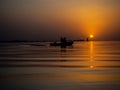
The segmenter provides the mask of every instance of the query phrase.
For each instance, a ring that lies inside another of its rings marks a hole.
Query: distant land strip
[[[120,68],[120,66],[118,65],[114,65],[116,66],[111,65],[107,66],[105,65],[101,66],[103,65],[99,66],[91,66],[85,65],[87,66],[83,65],[58,65],[54,64],[56,65],[42,64],[0,64],[0,68],[5,67],[47,67],[51,68],[49,67],[54,68]]]
[[[0,62],[74,62],[87,61],[87,62],[91,60],[83,60],[85,59],[81,60],[73,60],[75,59],[71,60],[21,60],[23,59],[19,60],[21,59],[17,60],[7,59],[4,59],[0,60]],[[120,60],[93,60],[96,61],[103,61],[116,62],[120,62]]]

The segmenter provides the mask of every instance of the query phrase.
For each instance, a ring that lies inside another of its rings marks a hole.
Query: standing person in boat
[[[63,38],[61,36],[60,42],[61,40],[61,44],[63,42]]]
[[[66,37],[62,38],[61,36],[61,47],[63,48],[64,47],[65,49],[66,45],[66,41],[67,43]]]

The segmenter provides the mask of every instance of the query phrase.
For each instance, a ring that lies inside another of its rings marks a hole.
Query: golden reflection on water
[[[92,65],[89,67],[92,69],[95,67]]]
[[[94,45],[92,44],[94,44],[92,40],[90,43],[90,61],[93,62],[94,60]],[[95,67],[92,65],[90,65],[90,68],[93,69]]]
[[[93,45],[93,41],[91,41],[90,44],[90,61],[94,61],[94,56]]]

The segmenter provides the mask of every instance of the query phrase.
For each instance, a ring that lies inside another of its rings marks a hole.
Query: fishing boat
[[[72,46],[73,45],[73,41],[67,41],[63,43],[61,42],[56,42],[50,43],[50,46],[64,46],[62,47],[68,46]]]

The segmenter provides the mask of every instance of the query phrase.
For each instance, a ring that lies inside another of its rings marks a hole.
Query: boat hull
[[[69,42],[63,43],[50,43],[50,46],[64,46],[62,47],[68,46],[72,46],[73,45],[73,41]]]

